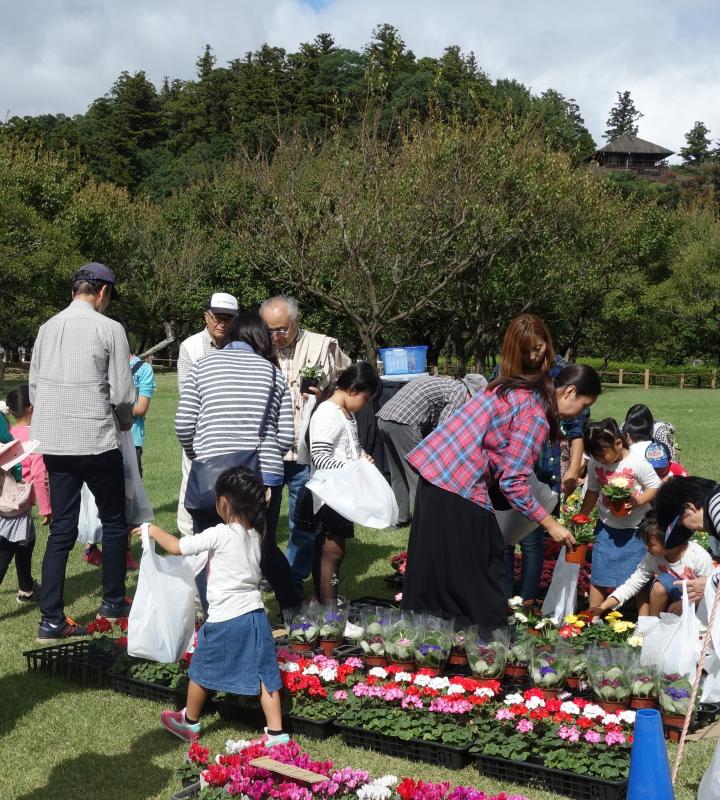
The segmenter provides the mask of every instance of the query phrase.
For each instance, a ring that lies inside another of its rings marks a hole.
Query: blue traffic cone
[[[674,796],[660,712],[653,709],[640,709],[636,713],[633,742],[631,752],[627,800],[674,800]]]

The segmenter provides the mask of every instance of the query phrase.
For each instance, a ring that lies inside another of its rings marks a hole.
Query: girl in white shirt
[[[281,681],[271,630],[258,586],[261,576],[261,542],[265,532],[266,489],[261,480],[250,470],[240,467],[227,470],[219,476],[215,487],[218,514],[224,522],[195,535],[179,539],[154,525],[149,525],[148,532],[168,553],[187,555],[208,552],[208,572],[207,595],[209,610],[206,622],[198,631],[197,642],[188,673],[189,681],[186,708],[178,712],[166,710],[161,713],[161,722],[166,729],[183,740],[195,741],[202,731],[199,719],[205,702],[212,691],[221,691],[239,695],[259,696],[266,722],[264,741],[267,746],[289,742],[289,736],[283,732],[280,699]]]
[[[365,362],[358,362],[345,370],[319,395],[311,416],[307,436],[310,451],[311,469],[341,469],[353,460],[364,457],[372,460],[360,447],[355,416],[376,393],[379,386],[379,375],[373,366]],[[346,539],[354,537],[354,524],[325,504],[312,515],[312,493],[306,492],[305,501],[300,509],[298,523],[301,528],[316,532],[316,549],[312,573],[317,597],[323,604],[337,599],[340,568],[345,554]]]

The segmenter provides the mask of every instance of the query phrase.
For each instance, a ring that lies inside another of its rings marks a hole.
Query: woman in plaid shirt
[[[431,612],[490,629],[506,624],[504,544],[493,510],[512,507],[541,525],[553,539],[572,547],[575,537],[537,503],[527,483],[546,438],[557,439],[560,419],[576,416],[592,404],[601,390],[599,376],[590,366],[580,365],[565,367],[556,380],[557,389],[544,375],[498,378],[424,439],[406,458],[420,476],[408,548],[403,608]]]

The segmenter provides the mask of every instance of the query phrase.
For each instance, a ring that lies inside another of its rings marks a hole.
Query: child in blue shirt
[[[135,355],[130,356],[130,366],[133,377],[133,383],[136,389],[137,395],[135,404],[133,408],[133,422],[132,429],[133,439],[136,450],[138,466],[141,478],[143,474],[142,465],[142,456],[145,432],[145,417],[149,408],[150,402],[156,390],[156,382],[154,372],[150,364],[144,362]]]

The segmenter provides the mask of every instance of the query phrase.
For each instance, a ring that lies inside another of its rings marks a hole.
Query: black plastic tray
[[[169,705],[176,709],[184,707],[186,698],[187,687],[173,688],[137,679],[127,675],[117,674],[110,672],[109,676],[111,689],[120,693]]]
[[[181,789],[176,792],[171,796],[171,800],[188,800],[188,798],[196,797],[199,794],[201,786],[199,781],[196,781]]]
[[[22,654],[26,657],[28,670],[41,672],[50,676],[64,679],[86,686],[106,687],[110,684],[107,672],[117,658],[118,652],[108,653],[96,650],[92,646],[92,642],[88,640],[80,640],[26,651]]]
[[[265,719],[263,711],[258,702],[257,706],[249,706],[231,698],[222,698],[212,697],[211,702],[212,708],[217,711],[222,720],[240,722],[249,727],[262,729],[265,725]]]
[[[344,743],[349,746],[365,748],[407,760],[414,761],[418,760],[451,769],[462,769],[469,761],[469,748],[459,748],[439,743],[413,739],[405,740],[341,724],[336,722],[335,726],[339,731]]]
[[[514,761],[487,755],[475,755],[476,765],[481,774],[504,782],[531,785],[578,800],[624,800],[627,792],[627,779],[620,781],[610,781],[590,776],[552,769],[534,763]]]
[[[287,714],[284,719],[293,734],[301,735],[314,740],[324,740],[333,736],[336,732],[333,717],[325,720],[313,720],[294,715],[295,714]]]

